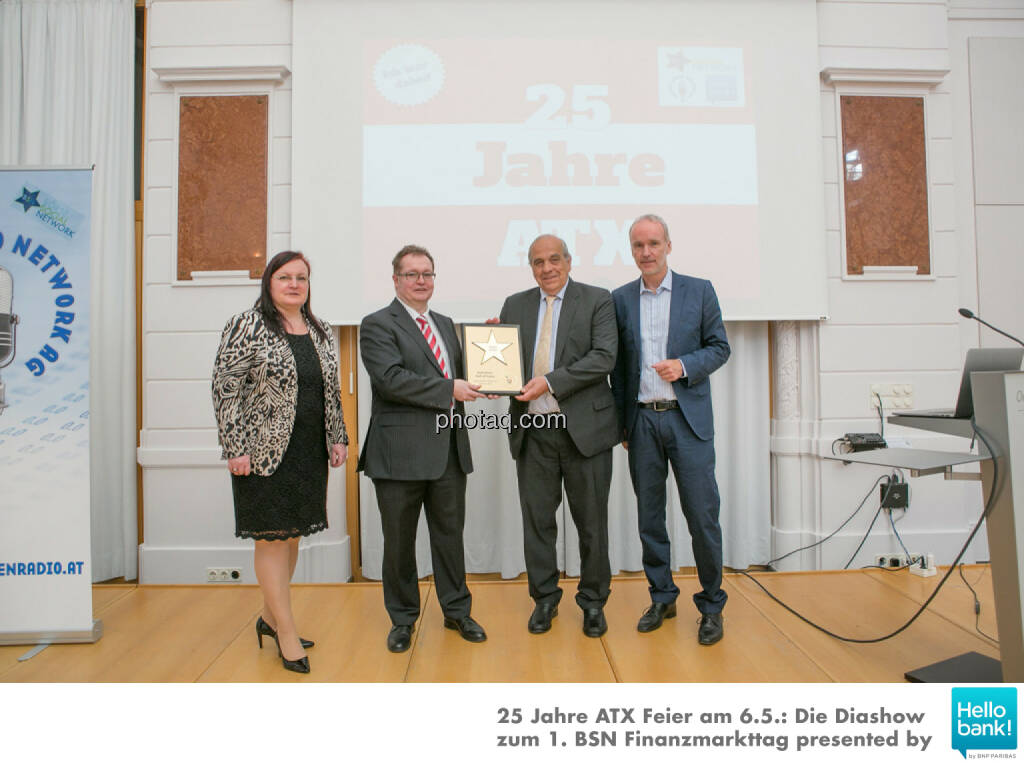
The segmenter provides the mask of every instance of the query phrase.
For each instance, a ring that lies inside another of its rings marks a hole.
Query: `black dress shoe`
[[[396,653],[400,653],[408,650],[411,644],[411,637],[413,630],[413,625],[394,625],[390,631],[387,638],[387,647],[389,651]]]
[[[289,660],[281,656],[283,667],[287,670],[303,674],[307,674],[310,673],[310,669],[308,657],[304,656],[298,660],[294,661]]]
[[[544,603],[537,603],[531,616],[528,622],[528,632],[535,634],[540,634],[549,631],[552,625],[552,619],[558,614],[558,605],[548,602]]]
[[[664,619],[668,619],[676,617],[677,612],[675,603],[653,602],[640,619],[637,626],[638,631],[644,633],[653,631],[661,627]]]
[[[272,638],[276,637],[276,631],[268,625],[261,615],[256,622],[255,628],[260,649],[262,646],[262,639],[264,635]],[[315,646],[315,642],[304,638],[299,637],[299,641],[304,649],[308,649]]]
[[[587,637],[597,638],[603,635],[607,630],[607,623],[602,609],[598,608],[584,609],[583,632]]]
[[[444,627],[453,630],[458,630],[463,639],[475,643],[484,642],[487,637],[483,628],[468,615],[458,619],[451,618],[446,616],[444,619]]]
[[[698,632],[698,640],[700,645],[710,645],[715,643],[722,639],[723,635],[723,623],[721,613],[712,613],[710,614],[702,614]]]
[[[273,637],[277,646],[280,658],[281,658],[283,667],[287,670],[298,673],[307,674],[310,672],[310,667],[308,657],[304,656],[296,660],[290,660],[284,657],[282,653],[277,635],[275,634]]]

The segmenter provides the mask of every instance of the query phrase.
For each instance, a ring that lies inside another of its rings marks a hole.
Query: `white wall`
[[[269,98],[268,252],[273,253],[290,247],[291,144],[291,3],[284,0],[246,0],[242,2],[165,2],[153,0],[148,12],[145,141],[145,235],[143,273],[143,420],[138,459],[144,470],[144,542],[140,549],[140,580],[145,583],[204,583],[208,566],[241,568],[244,582],[253,582],[251,541],[235,539],[230,480],[218,447],[210,393],[210,374],[222,327],[230,315],[252,306],[259,284],[244,277],[215,279],[213,286],[176,281],[177,132],[179,95],[267,93]],[[343,470],[332,470],[328,494],[328,530],[303,541],[296,577],[300,581],[344,581],[350,578],[350,551],[345,519]]]
[[[968,36],[967,45],[970,68],[970,92],[975,204],[976,248],[978,267],[977,311],[985,320],[1018,337],[1024,335],[1024,312],[1020,308],[1020,284],[1024,282],[1024,259],[1021,247],[1021,232],[1024,228],[1024,91],[1019,84],[1019,73],[1024,70],[1024,19],[1012,25],[1004,23],[995,28],[967,23],[958,25],[958,42],[962,51],[962,36]],[[988,346],[1015,346],[1011,340],[987,329],[981,329],[981,343]],[[1015,37],[1006,36],[1013,30],[1017,33]]]
[[[946,6],[944,2],[818,2],[821,62],[825,75],[822,88],[823,142],[825,154],[830,319],[819,328],[820,423],[819,453],[830,453],[832,441],[847,432],[879,432],[878,410],[870,406],[871,384],[912,384],[914,408],[947,407],[953,405],[960,377],[961,355],[958,328],[953,198],[951,100],[949,85]],[[932,276],[911,281],[891,280],[876,281],[843,277],[842,136],[837,103],[840,94],[924,96]],[[896,527],[911,553],[935,553],[938,562],[950,562],[966,534],[967,518],[981,492],[975,484],[946,482],[935,476],[912,480],[910,509]],[[888,470],[825,461],[821,463],[820,532],[830,533],[853,512],[876,478]],[[878,507],[877,487],[856,519],[821,549],[820,567],[842,567],[849,560]],[[851,567],[871,563],[876,553],[898,553],[902,551],[884,512]],[[886,426],[887,438],[903,438],[910,446],[958,449],[958,445],[916,430]],[[832,70],[855,70],[844,75],[828,76]]]
[[[979,248],[985,243],[983,273],[998,273],[1014,256],[1019,234],[975,203],[968,37],[1024,37],[1024,3],[1017,0],[886,1],[818,0],[822,141],[816,148],[796,146],[792,149],[823,151],[830,320],[820,324],[779,324],[773,331],[775,359],[775,418],[773,422],[773,546],[778,553],[822,537],[841,524],[882,471],[824,460],[833,439],[849,431],[877,431],[878,419],[868,400],[871,383],[912,384],[914,407],[950,406],[954,401],[964,352],[982,341],[976,326],[957,317],[958,306],[981,307],[1001,316],[998,290],[979,292]],[[291,4],[285,0],[174,2],[154,0],[150,4],[146,129],[146,213],[143,310],[143,430],[139,458],[145,469],[145,543],[141,550],[143,582],[190,582],[202,580],[207,566],[240,566],[251,576],[249,543],[233,539],[229,482],[218,453],[209,394],[209,371],[220,330],[227,316],[249,305],[257,293],[253,284],[198,286],[173,283],[177,98],[179,92],[269,92],[271,100],[270,252],[286,248],[290,238],[290,83],[286,73],[277,83],[243,77],[273,77],[290,66]],[[919,280],[843,278],[838,92],[922,95],[925,99],[933,275]],[[933,552],[940,563],[950,561],[981,510],[980,485],[929,477],[912,480],[910,510],[897,527],[911,551]],[[349,541],[344,529],[343,474],[333,473],[328,509],[332,530],[313,539],[299,570],[309,580],[340,580],[349,576]],[[878,504],[875,493],[845,531],[815,551],[793,557],[785,568],[841,567],[855,548]],[[886,425],[886,436],[899,444],[953,450],[965,447],[962,441]],[[880,522],[854,565],[900,548],[887,523]],[[205,72],[214,80],[197,84],[180,81],[199,67],[226,67],[229,74]],[[983,535],[965,560],[988,558]]]
[[[798,359],[817,368],[802,396],[798,419],[773,421],[776,471],[792,475],[775,486],[775,546],[781,552],[825,536],[847,519],[882,470],[818,460],[844,432],[878,431],[878,417],[869,404],[871,384],[913,384],[913,407],[949,407],[954,403],[965,349],[980,344],[976,327],[956,315],[959,306],[976,307],[979,263],[975,255],[975,224],[979,219],[978,241],[990,236],[994,244],[986,272],[1005,273],[1015,242],[1002,220],[988,222],[983,213],[996,217],[1001,211],[980,210],[976,219],[972,193],[971,90],[965,39],[971,33],[1020,37],[1021,2],[862,2],[851,0],[818,0],[819,34],[822,72],[822,149],[825,155],[830,319],[817,328],[814,352],[806,348]],[[878,95],[919,94],[925,96],[933,278],[910,281],[892,278],[878,281],[844,278],[841,187],[841,136],[836,103],[840,92]],[[939,564],[950,562],[983,509],[979,483],[947,482],[935,476],[911,480],[911,508],[896,527],[911,552],[933,552]],[[815,552],[805,552],[792,567],[842,567],[852,555],[879,503],[876,492],[844,531]],[[936,449],[966,450],[967,441],[886,425],[889,443]],[[869,563],[875,554],[901,551],[884,514],[852,566]],[[991,278],[990,310],[1001,317],[1020,308],[999,299],[1010,278]],[[981,535],[968,551],[964,561],[987,559],[987,543]],[[1002,88],[1019,88],[1018,82],[1005,78]],[[814,335],[816,327],[804,326],[801,332]],[[988,88],[988,97],[998,97],[999,89]]]

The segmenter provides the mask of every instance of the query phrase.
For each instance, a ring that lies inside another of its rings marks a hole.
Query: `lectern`
[[[992,449],[991,460],[982,462],[983,493],[987,502],[992,501],[991,511],[986,519],[1000,647],[1002,677],[1005,682],[1024,682],[1024,620],[1022,616],[1021,582],[1024,578],[1024,371],[1005,372],[976,372],[971,374],[976,425],[990,443]],[[998,470],[998,484],[993,484],[993,476]]]
[[[1020,582],[1024,581],[1024,371],[971,372],[974,421],[992,450],[979,441],[979,454],[892,448],[832,456],[828,459],[907,469],[913,477],[942,473],[946,479],[971,479],[977,475],[954,472],[953,466],[980,461],[984,503],[992,509],[986,519],[1000,646],[1001,662],[974,652],[908,672],[904,676],[911,681],[944,682],[1024,682],[1024,620]],[[969,420],[935,417],[894,415],[887,418],[891,424],[969,438],[974,437],[974,428]]]

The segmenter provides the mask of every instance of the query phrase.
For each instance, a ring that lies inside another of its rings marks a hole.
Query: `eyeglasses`
[[[421,273],[415,272],[405,272],[396,274],[407,282],[416,282],[422,278],[425,282],[430,282],[434,280],[437,274],[433,272],[425,272]]]
[[[307,285],[309,280],[307,276],[299,275],[293,276],[284,274],[281,274],[273,276],[273,280],[283,285],[292,281],[299,285]]]

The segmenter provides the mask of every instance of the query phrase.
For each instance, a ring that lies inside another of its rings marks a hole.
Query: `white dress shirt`
[[[551,337],[549,351],[549,369],[554,371],[559,315],[568,283],[568,279],[555,297],[552,307]],[[529,402],[528,409],[530,413],[544,414],[560,412],[557,401],[552,394],[550,383],[548,382],[548,392]],[[538,309],[538,319],[533,354],[535,358],[547,307],[547,294],[541,288]]]
[[[425,319],[431,330],[433,336],[436,340],[441,353],[449,378],[454,379],[456,375],[454,370],[451,366],[450,357],[447,351],[443,338],[436,325],[429,314],[429,307],[425,309],[424,313],[420,313],[399,298],[399,300],[409,313],[418,329],[422,330],[419,323],[420,318]]]
[[[667,270],[662,282],[654,289],[647,288],[642,278],[640,280],[640,306],[641,372],[638,398],[639,402],[670,401],[676,400],[675,393],[670,382],[665,381],[652,367],[653,364],[667,359],[667,343],[670,323],[673,271]]]

